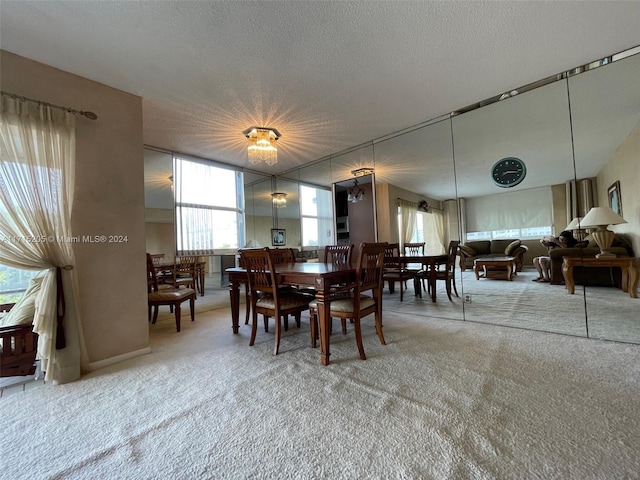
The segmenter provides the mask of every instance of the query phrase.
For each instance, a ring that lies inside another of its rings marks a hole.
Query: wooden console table
[[[635,257],[571,257],[563,256],[562,270],[565,281],[565,284],[569,294],[574,294],[575,288],[575,284],[573,274],[573,268],[577,266],[582,267],[620,267],[622,274],[622,288],[624,292],[628,292],[631,298],[637,298],[638,272]]]

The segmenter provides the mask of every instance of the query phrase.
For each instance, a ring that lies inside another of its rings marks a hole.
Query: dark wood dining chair
[[[175,259],[175,262],[173,272],[172,285],[177,288],[182,286],[196,290],[197,280],[196,268],[199,257],[195,256],[182,256]]]
[[[352,261],[352,255],[354,247],[353,243],[348,245],[326,245],[324,251],[324,264],[345,265],[351,265]]]
[[[389,291],[390,293],[394,293],[395,289],[395,282],[399,282],[400,292],[400,301],[403,301],[404,290],[407,288],[407,280],[414,279],[419,271],[408,269],[397,259],[400,255],[398,242],[392,244],[388,244],[386,248],[385,247],[383,281],[388,281]]]
[[[289,291],[278,288],[277,277],[278,264],[273,261],[277,256],[267,247],[261,249],[250,249],[241,251],[242,265],[246,268],[249,287],[252,317],[252,331],[249,345],[254,346],[257,330],[258,314],[263,314],[265,329],[269,318],[273,317],[275,321],[275,341],[273,354],[277,355],[279,351],[282,326],[281,319],[293,314],[299,327],[302,312],[309,309],[309,302],[314,297],[294,291]]]
[[[331,317],[353,320],[356,340],[360,358],[366,360],[362,339],[361,324],[361,319],[373,313],[375,317],[375,326],[378,337],[382,345],[386,345],[382,330],[382,278],[386,243],[362,243],[356,270],[355,281],[341,287],[336,287],[336,293],[342,291],[348,295],[332,298],[329,308]],[[314,299],[310,304],[310,311],[313,347],[315,347],[318,331],[318,314],[317,303]]]
[[[195,321],[195,316],[194,305],[196,297],[196,291],[192,288],[174,287],[170,285],[159,285],[152,259],[147,252],[148,302],[148,312],[149,320],[154,325],[157,320],[159,306],[170,306],[174,311],[176,327],[177,332],[180,332],[181,324],[181,304],[188,300],[190,305],[191,322]]]
[[[25,376],[32,375],[36,372],[36,358],[37,352],[38,334],[33,331],[33,324],[20,324],[0,327],[0,377]],[[0,304],[0,312],[8,312],[15,304],[11,303],[9,304]]]
[[[458,251],[459,241],[450,241],[448,249],[446,263],[437,265],[435,272],[435,277],[436,281],[440,280],[445,282],[445,286],[448,298],[452,300],[451,292],[452,288],[457,298],[459,297],[455,282],[455,262]],[[423,280],[428,278],[430,272],[426,270],[418,273],[418,278]],[[431,286],[430,284],[426,290],[430,293]]]
[[[293,248],[277,248],[275,249],[270,249],[271,255],[273,261],[277,266],[278,264],[295,263],[296,259],[295,253]]]
[[[171,269],[165,270],[160,270],[160,266],[164,263],[165,259],[165,253],[160,253],[158,254],[150,254],[153,264],[156,270],[156,275],[159,283],[163,283],[167,280],[171,281],[172,273]]]

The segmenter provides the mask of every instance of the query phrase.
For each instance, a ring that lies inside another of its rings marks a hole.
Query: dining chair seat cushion
[[[148,294],[148,298],[150,302],[175,301],[192,296],[195,292],[195,290],[190,288],[183,288],[179,289],[163,289],[156,292],[152,292]]]
[[[339,298],[331,301],[330,306],[330,311],[333,312],[348,313],[353,312],[354,308],[354,300],[353,296],[350,296],[346,298]],[[375,300],[371,297],[367,295],[360,295],[360,308],[361,310],[375,305]],[[317,301],[313,300],[309,305],[311,309],[317,309]]]
[[[295,292],[281,292],[279,295],[280,309],[286,310],[304,306],[308,306],[309,302],[314,298],[311,295],[299,294]],[[274,297],[270,294],[263,293],[256,301],[256,306],[269,309],[275,309]]]

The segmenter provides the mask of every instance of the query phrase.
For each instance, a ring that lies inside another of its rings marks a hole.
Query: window
[[[174,156],[175,203],[176,215],[176,245],[177,255],[210,255],[234,252],[240,245],[244,245],[243,201],[242,172],[219,166],[209,161]]]
[[[327,189],[323,189],[304,185],[300,185],[301,220],[302,230],[302,247],[322,247],[327,244],[329,240],[333,238],[333,234],[331,191]]]
[[[31,279],[40,272],[38,271],[17,269],[1,265],[0,266],[0,304],[7,303],[14,303],[18,301],[28,286]]]
[[[441,241],[438,232],[437,222],[434,214],[418,211],[416,213],[416,217],[413,235],[409,243],[417,243],[424,242],[425,246],[424,251],[425,255],[437,255],[443,253]],[[398,225],[400,230],[402,224],[400,208],[398,210]],[[399,230],[399,237],[401,237],[401,233]]]
[[[476,232],[468,232],[466,236],[467,241],[515,238],[523,239],[530,238],[538,238],[552,234],[552,226],[547,226],[545,227],[536,227],[517,229],[500,230]]]

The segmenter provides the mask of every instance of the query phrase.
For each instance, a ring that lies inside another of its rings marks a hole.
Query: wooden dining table
[[[204,296],[205,290],[205,272],[206,262],[200,259],[196,264],[196,272],[195,285],[196,289],[201,296]],[[169,272],[173,273],[175,266],[175,262],[159,262],[154,264],[156,274],[163,272]]]
[[[318,315],[321,361],[321,365],[329,365],[330,349],[330,296],[331,286],[336,284],[354,282],[356,269],[349,266],[320,263],[289,263],[277,265],[277,285],[297,285],[312,286],[316,291],[316,296]],[[230,296],[233,334],[239,333],[240,286],[248,283],[247,272],[243,267],[233,267],[225,270],[228,275],[230,283]]]
[[[421,264],[423,268],[427,271],[427,275],[432,302],[436,302],[436,290],[437,270],[440,265],[446,264],[448,256],[447,254],[439,254],[437,255],[402,255],[394,257],[394,261],[399,263],[405,266],[409,264]],[[414,289],[421,289],[421,284],[417,278],[414,284]],[[421,294],[419,290],[416,290],[416,294]]]

